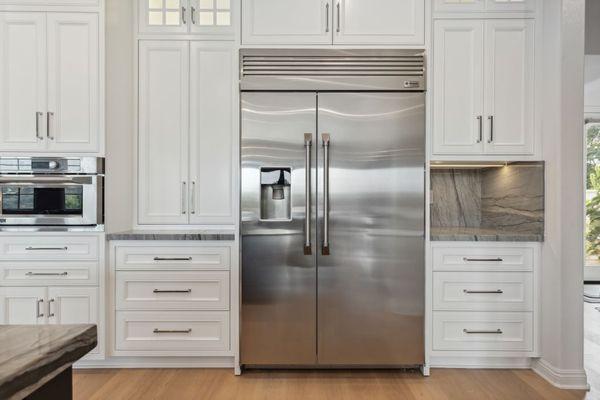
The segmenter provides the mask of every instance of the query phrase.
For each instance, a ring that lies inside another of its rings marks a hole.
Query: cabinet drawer
[[[39,285],[43,286],[52,285],[98,285],[98,262],[77,262],[35,261],[33,262],[0,262],[0,285],[9,286],[20,286]]]
[[[78,260],[98,260],[99,237],[95,236],[67,236],[63,237],[45,236],[2,236],[0,239],[0,260],[65,260],[69,261]]]
[[[534,263],[534,247],[489,247],[467,246],[463,247],[455,246],[434,246],[432,250],[433,267],[434,271],[532,271]]]
[[[532,272],[514,273],[492,272],[434,272],[433,277],[433,304],[434,310],[463,310],[486,311],[533,311],[533,276]]]
[[[156,269],[203,270],[230,270],[230,247],[188,247],[166,246],[146,247],[124,246],[116,248],[116,270],[152,270]]]
[[[200,312],[182,311],[178,312],[126,311],[117,311],[116,316],[116,350],[161,351],[222,351],[229,350],[229,312]]]
[[[117,271],[116,276],[116,301],[117,309],[126,310],[229,310],[229,272],[225,271],[180,272],[138,271]]]
[[[533,320],[532,313],[459,312],[433,312],[433,350],[448,351],[458,350],[463,351],[519,351],[528,352],[533,351]]]

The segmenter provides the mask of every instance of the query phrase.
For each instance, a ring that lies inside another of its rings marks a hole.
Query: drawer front
[[[529,352],[533,350],[533,318],[532,313],[448,312],[433,312],[433,350],[444,351],[517,351]]]
[[[529,271],[533,270],[535,249],[532,247],[480,247],[476,246],[454,247],[434,246],[432,251],[433,267],[434,271]]]
[[[182,311],[178,312],[128,311],[117,311],[116,316],[116,350],[155,351],[229,351],[229,312],[202,312]]]
[[[58,285],[62,286],[67,285],[97,285],[99,267],[97,262],[63,262],[49,261],[45,262],[37,261],[32,262],[0,262],[0,285],[9,286],[27,286],[31,285],[38,286]]]
[[[533,276],[532,272],[516,273],[490,272],[434,272],[433,277],[433,304],[434,310],[462,310],[485,311],[533,311]]]
[[[166,246],[146,247],[124,246],[116,248],[116,270],[161,270],[168,268],[182,270],[230,270],[230,247],[188,247]]]
[[[99,256],[99,238],[96,236],[67,236],[63,237],[45,236],[4,236],[0,238],[0,260],[65,260],[69,261],[78,260],[98,260]]]
[[[124,310],[229,310],[229,272],[225,271],[178,272],[140,271],[117,271],[116,276],[116,301],[117,309]]]

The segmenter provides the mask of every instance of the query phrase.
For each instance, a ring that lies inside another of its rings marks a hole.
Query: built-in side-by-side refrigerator
[[[424,364],[425,108],[424,53],[412,50],[272,50],[248,49],[241,51],[241,266],[242,273],[241,362],[244,366],[272,367],[340,367],[415,366]]]

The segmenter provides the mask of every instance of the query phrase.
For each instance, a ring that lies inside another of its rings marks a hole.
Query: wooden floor
[[[166,399],[183,400],[187,399],[204,400],[240,399],[247,400],[329,400],[333,399],[354,400],[376,400],[380,399],[399,400],[483,400],[487,399],[534,400],[538,399],[565,400],[596,399],[584,391],[564,391],[554,388],[532,371],[488,370],[433,370],[431,377],[425,378],[416,372],[376,371],[303,371],[299,372],[283,371],[264,372],[260,371],[246,372],[240,377],[233,376],[232,370],[164,369],[142,369],[138,370],[82,370],[74,372],[74,400],[121,399],[133,400]]]

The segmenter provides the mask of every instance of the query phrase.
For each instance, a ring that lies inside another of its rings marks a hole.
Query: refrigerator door
[[[241,364],[262,366],[275,365],[308,365],[316,363],[316,247],[315,243],[316,187],[315,176],[316,152],[314,140],[316,129],[316,93],[274,93],[262,92],[258,93],[242,93],[241,159],[242,265]],[[310,209],[308,220],[306,211],[307,201]]]
[[[318,363],[323,366],[331,365],[366,366],[418,365],[424,363],[424,295],[425,153],[425,95],[421,93],[318,93],[319,208],[318,213]],[[324,146],[323,137],[329,138],[328,146]],[[328,202],[328,214],[323,207]]]

